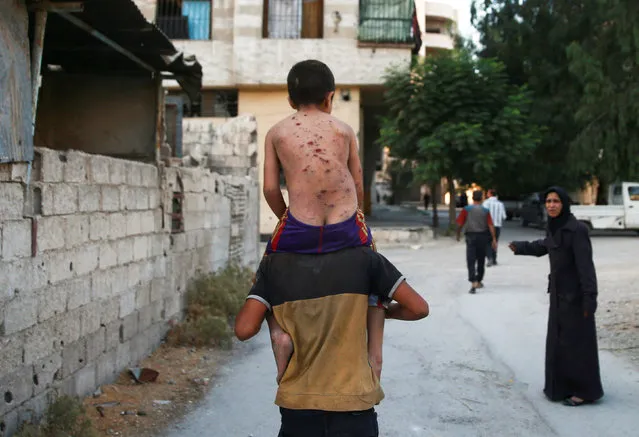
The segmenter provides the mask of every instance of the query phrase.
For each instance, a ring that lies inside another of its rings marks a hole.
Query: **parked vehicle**
[[[576,206],[572,207],[572,213],[578,220],[586,224],[590,229],[603,230],[636,230],[639,234],[639,182],[622,182],[624,183],[614,184],[609,187],[609,205]]]
[[[523,206],[523,202],[520,198],[512,197],[501,197],[500,195],[499,200],[503,203],[506,210],[507,220],[509,221],[516,217],[520,217],[521,213],[521,210]]]
[[[545,227],[547,220],[547,214],[544,203],[543,193],[537,192],[529,195],[523,200],[520,212],[522,226],[526,227],[531,224],[540,227]]]

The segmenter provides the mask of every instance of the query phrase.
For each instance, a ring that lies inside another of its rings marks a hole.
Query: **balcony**
[[[156,16],[156,24],[168,38],[175,40],[211,40],[211,0],[185,0],[178,2],[171,0],[159,0],[157,5]]]
[[[358,38],[360,46],[376,45],[393,46],[414,46],[417,39],[415,20],[415,6],[413,0],[359,0],[359,27]]]
[[[425,5],[425,14],[427,22],[431,18],[437,18],[446,20],[457,23],[458,19],[457,14],[457,10],[453,7],[447,4],[426,1],[424,7]]]

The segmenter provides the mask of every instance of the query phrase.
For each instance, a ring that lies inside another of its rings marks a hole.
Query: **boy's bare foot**
[[[293,342],[289,335],[282,331],[271,334],[271,339],[277,370],[276,382],[279,384],[287,367],[293,352]]]

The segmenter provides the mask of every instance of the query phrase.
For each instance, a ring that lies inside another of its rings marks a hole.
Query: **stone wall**
[[[259,189],[254,172],[248,176],[223,176],[202,168],[168,168],[71,151],[65,152],[37,148],[30,186],[26,185],[27,169],[25,164],[0,164],[0,236],[0,435],[11,435],[20,421],[43,412],[52,392],[86,395],[100,384],[113,380],[119,372],[149,354],[160,342],[172,318],[180,317],[187,283],[198,272],[208,272],[224,266],[231,260],[254,268],[258,259],[258,219]],[[171,233],[173,193],[180,193],[183,200],[184,232]]]

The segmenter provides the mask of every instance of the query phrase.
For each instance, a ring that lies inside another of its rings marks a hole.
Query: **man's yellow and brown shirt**
[[[256,276],[256,281],[248,297],[260,301],[271,310],[280,326],[292,337],[294,352],[280,384],[275,403],[282,408],[332,411],[357,411],[370,409],[381,401],[384,395],[379,383],[368,362],[367,341],[367,323],[368,296],[372,294],[390,299],[405,277],[386,258],[367,247],[357,247],[326,254],[275,253],[263,258]]]

